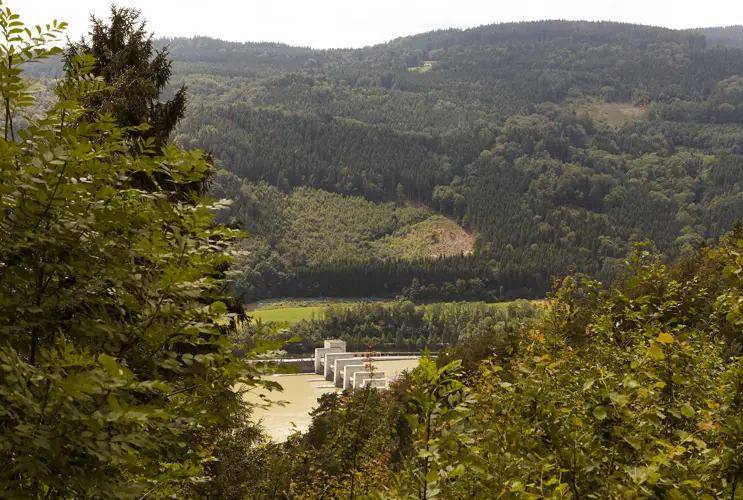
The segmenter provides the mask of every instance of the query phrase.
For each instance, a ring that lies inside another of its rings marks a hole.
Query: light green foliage
[[[281,256],[296,266],[315,266],[341,260],[367,261],[372,258],[391,259],[415,259],[472,252],[473,240],[454,221],[433,213],[430,209],[405,203],[374,203],[359,197],[346,196],[321,190],[302,187],[287,195],[264,183],[253,185],[241,181],[231,174],[221,172],[217,175],[213,195],[217,197],[225,197],[235,200],[229,212],[220,215],[221,220],[240,222],[245,230],[270,243]]]
[[[227,333],[234,318],[222,300],[220,270],[234,258],[229,242],[241,233],[214,225],[210,206],[197,197],[173,201],[170,192],[158,187],[144,192],[131,186],[134,175],[165,179],[175,187],[200,180],[210,168],[202,151],[185,152],[168,144],[156,156],[153,139],[132,143],[128,138],[146,127],[122,128],[107,114],[88,121],[81,103],[107,86],[89,74],[96,63],[88,54],[74,57],[67,77],[58,84],[56,103],[39,118],[26,117],[27,127],[13,133],[12,117],[34,103],[19,65],[58,52],[42,48],[65,27],[61,22],[35,32],[25,29],[16,15],[5,9],[0,14],[4,41],[0,48],[0,89],[5,111],[4,139],[0,138],[0,404],[0,497],[11,499],[46,498],[149,498],[178,497],[183,486],[201,476],[210,454],[209,433],[241,410],[241,398],[231,389],[240,380],[250,384],[248,367],[232,359]]]
[[[425,73],[431,70],[433,66],[425,66],[421,67],[412,67],[407,69],[410,71],[421,73]]]
[[[375,246],[379,255],[388,258],[398,258],[410,260],[424,258],[437,258],[441,256],[446,256],[463,254],[467,255],[472,253],[474,246],[474,239],[454,221],[439,214],[428,218],[411,226],[405,226],[395,231],[392,235],[382,238]]]
[[[371,256],[369,244],[394,231],[396,223],[395,205],[391,203],[380,205],[367,201],[362,198],[342,196],[323,191],[301,188],[294,192],[290,198],[289,208],[285,215],[287,228],[280,246],[293,262],[304,262],[315,265],[352,256],[360,260]]]

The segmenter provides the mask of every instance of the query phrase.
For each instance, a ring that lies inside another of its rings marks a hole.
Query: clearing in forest
[[[468,255],[472,254],[474,247],[474,237],[466,231],[454,221],[438,214],[414,225],[401,228],[391,235],[383,238],[377,242],[380,254],[384,256],[406,259],[433,258],[452,256],[463,254]]]
[[[604,121],[610,125],[616,127],[620,127],[628,121],[635,119],[641,119],[645,117],[647,111],[645,107],[633,105],[629,103],[611,102],[607,103],[597,103],[585,109],[591,117],[597,121]]]
[[[310,320],[314,318],[321,318],[328,307],[343,306],[350,306],[361,303],[370,303],[391,302],[391,299],[369,298],[348,299],[338,298],[331,299],[321,298],[286,298],[261,301],[247,306],[249,316],[255,320],[259,319],[265,323],[270,322],[277,322],[293,324],[303,320]]]

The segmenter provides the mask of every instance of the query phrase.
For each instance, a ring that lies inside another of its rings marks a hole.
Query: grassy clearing
[[[637,106],[627,103],[594,103],[584,107],[583,110],[593,119],[597,121],[603,121],[614,127],[620,127],[628,121],[635,119],[641,119],[645,117],[647,110],[643,107]]]
[[[323,299],[280,299],[252,304],[248,306],[250,316],[255,320],[260,319],[263,323],[272,322],[293,324],[301,321],[321,318],[327,308],[333,306],[344,306],[349,307],[361,303],[388,303],[393,301],[388,299],[370,298],[362,298],[358,299],[337,299],[333,300]],[[492,309],[506,310],[511,302],[506,302],[487,304],[480,302],[465,303],[461,302],[451,302],[447,303],[435,303],[445,308],[451,308],[460,307],[464,304],[474,307],[485,307]],[[546,301],[542,300],[531,301],[533,306],[539,309],[546,307]],[[423,309],[428,315],[434,304],[417,305],[417,309]]]
[[[313,307],[305,307],[283,308],[260,310],[248,313],[255,320],[260,320],[265,323],[272,322],[282,323],[284,322],[292,324],[304,320],[309,320],[321,317],[327,306],[317,306]]]
[[[390,299],[368,298],[334,299],[312,298],[301,298],[299,299],[271,299],[248,305],[247,309],[251,317],[266,322],[284,322],[292,324],[304,320],[309,320],[322,317],[326,308],[333,306],[349,306],[360,303],[371,303],[390,302]]]

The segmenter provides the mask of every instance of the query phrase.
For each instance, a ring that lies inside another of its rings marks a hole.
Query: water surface
[[[307,430],[311,422],[310,413],[317,403],[317,399],[324,393],[342,391],[333,386],[333,382],[326,381],[323,376],[312,373],[308,374],[277,375],[270,378],[281,384],[284,392],[251,391],[246,396],[246,400],[252,403],[263,404],[260,393],[275,401],[281,400],[286,402],[286,406],[273,405],[268,408],[255,408],[254,413],[254,419],[261,419],[265,430],[275,441],[284,441],[294,430],[303,432]],[[397,376],[404,371],[412,369],[418,364],[418,360],[393,360],[389,361],[374,361],[376,370],[384,372],[388,380]]]

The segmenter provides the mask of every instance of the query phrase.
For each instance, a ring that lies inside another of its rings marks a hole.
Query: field
[[[316,306],[312,307],[289,307],[273,309],[267,309],[259,310],[249,313],[254,320],[260,320],[265,323],[270,322],[277,322],[296,323],[303,320],[309,320],[321,316],[327,306]]]
[[[361,303],[389,302],[389,299],[371,298],[345,299],[298,298],[280,299],[267,300],[247,305],[248,314],[255,320],[259,319],[264,322],[284,322],[292,324],[304,320],[310,320],[321,316],[326,308],[333,306],[351,305]]]
[[[431,70],[433,66],[425,66],[423,67],[410,67],[409,66],[408,71],[421,73],[425,73]]]
[[[321,317],[325,309],[332,306],[349,306],[360,303],[379,303],[392,302],[388,299],[370,298],[362,298],[358,299],[281,299],[256,303],[248,306],[248,314],[255,320],[260,320],[265,323],[272,322],[293,324],[301,321]],[[506,310],[511,302],[502,302],[500,303],[486,304],[487,308]],[[545,306],[546,302],[542,300],[530,301],[536,307],[541,308]],[[444,307],[455,307],[463,303],[438,303]],[[432,304],[416,306],[420,309],[429,310]],[[475,302],[471,305],[482,305],[482,302]]]

